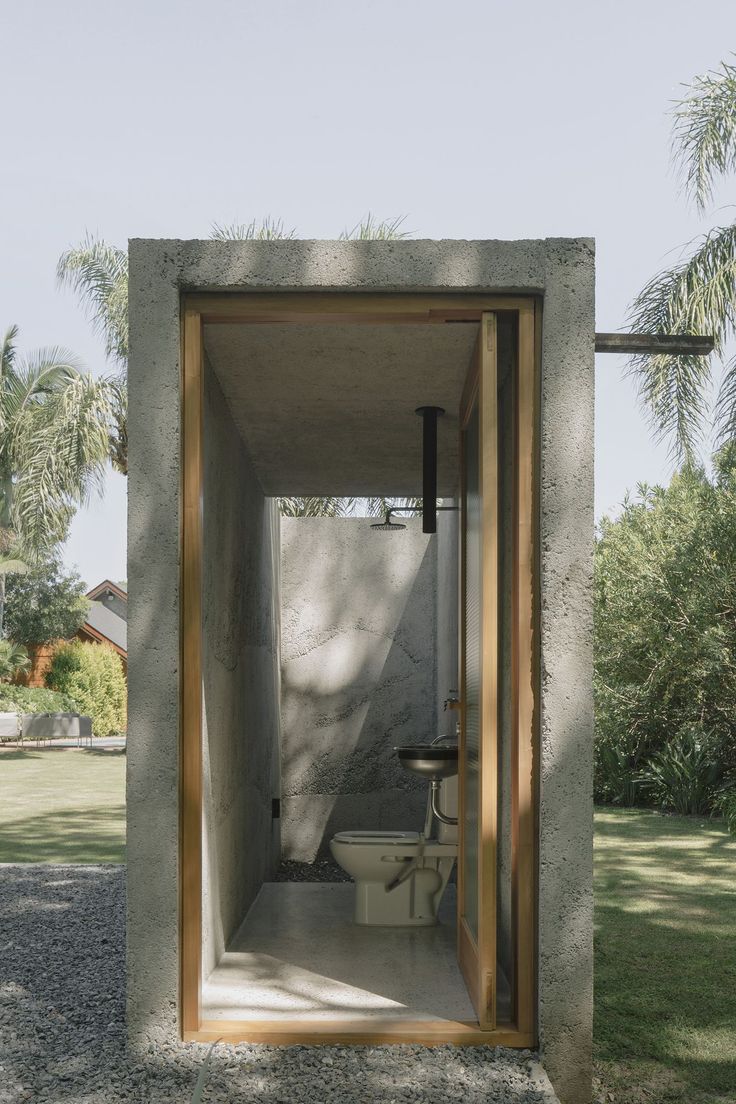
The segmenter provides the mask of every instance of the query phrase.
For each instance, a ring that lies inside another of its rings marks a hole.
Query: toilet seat
[[[392,861],[389,857],[394,849],[400,850],[405,856],[418,857],[426,859],[456,857],[458,849],[457,843],[447,843],[436,840],[425,840],[420,844],[420,834],[416,832],[344,831],[335,834],[332,842],[338,845],[348,845],[356,850],[360,849],[374,853],[382,849],[388,861]]]
[[[384,831],[358,831],[345,831],[337,832],[333,838],[340,843],[381,846],[390,845],[404,845],[418,843],[420,833],[407,831],[398,831],[394,832]]]

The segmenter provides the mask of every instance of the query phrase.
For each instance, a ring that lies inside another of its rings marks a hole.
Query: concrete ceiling
[[[438,405],[448,412],[438,422],[438,494],[447,497],[458,489],[458,407],[477,337],[478,324],[314,324],[222,324],[205,326],[205,348],[266,495],[421,495],[421,419],[413,413],[419,405]]]

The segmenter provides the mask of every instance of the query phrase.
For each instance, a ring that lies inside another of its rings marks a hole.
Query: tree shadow
[[[663,817],[651,812],[601,812],[597,818],[596,891],[596,1002],[595,1025],[598,1058],[605,1061],[656,1060],[675,1072],[692,1090],[736,1091],[736,932],[734,925],[736,843],[719,824],[698,819]]]
[[[123,863],[125,859],[124,827],[125,821],[125,805],[88,806],[78,809],[65,809],[28,816],[4,822],[0,839],[0,861],[16,863]]]

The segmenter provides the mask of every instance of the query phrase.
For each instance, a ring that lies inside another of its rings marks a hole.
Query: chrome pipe
[[[442,823],[453,826],[458,825],[458,819],[446,816],[439,808],[439,794],[441,786],[440,780],[432,780],[430,783],[430,804],[433,815]]]

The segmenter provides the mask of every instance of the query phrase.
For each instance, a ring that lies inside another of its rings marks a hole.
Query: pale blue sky
[[[670,107],[686,82],[736,50],[736,12],[732,0],[641,0],[505,3],[425,0],[213,0],[206,6],[186,0],[28,0],[2,6],[0,88],[4,158],[0,212],[0,326],[19,323],[23,348],[62,343],[77,352],[93,372],[105,369],[102,350],[70,293],[56,289],[54,271],[59,254],[89,229],[120,245],[129,237],[207,237],[211,222],[280,216],[304,237],[333,237],[370,209],[381,217],[407,214],[406,226],[422,238],[505,238],[591,235],[597,239],[597,329],[621,329],[627,304],[643,282],[707,225],[679,197],[669,162]],[[612,508],[638,480],[666,480],[670,470],[665,449],[653,445],[619,358],[597,357],[597,513]],[[125,578],[125,480],[111,474],[105,499],[78,514],[65,553],[89,581]]]

